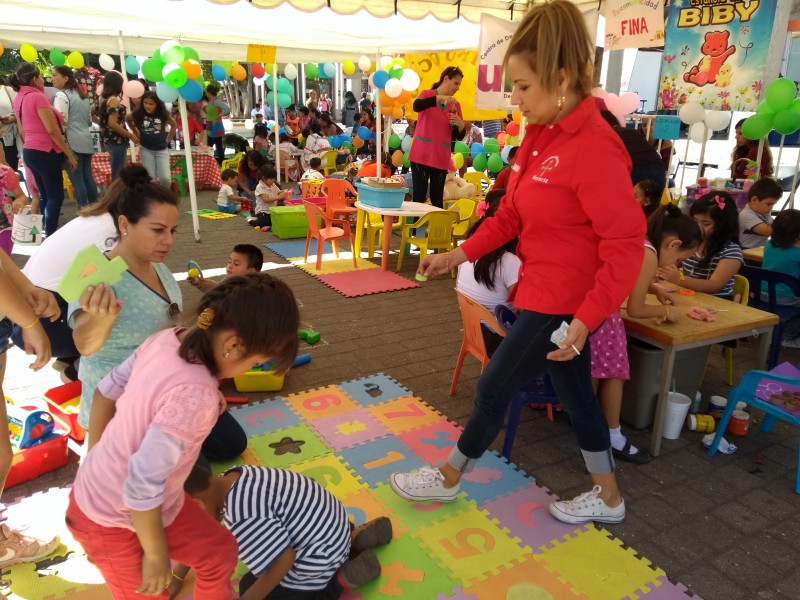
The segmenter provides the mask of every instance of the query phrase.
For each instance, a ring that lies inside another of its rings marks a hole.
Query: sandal
[[[612,452],[614,457],[624,461],[636,464],[646,464],[651,460],[651,456],[643,449],[638,449],[636,453],[631,453],[631,441],[627,439],[625,445],[622,450],[618,450],[612,446]]]

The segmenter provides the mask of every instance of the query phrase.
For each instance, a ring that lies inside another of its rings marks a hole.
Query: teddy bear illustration
[[[715,87],[726,87],[730,85],[731,81],[732,73],[732,69],[731,65],[727,64],[723,64],[720,68],[716,78]]]
[[[699,86],[715,83],[722,67],[729,56],[736,52],[735,46],[728,46],[729,31],[713,31],[705,34],[705,40],[701,48],[703,57],[698,64],[692,67],[690,71],[683,76],[685,82],[693,83]]]

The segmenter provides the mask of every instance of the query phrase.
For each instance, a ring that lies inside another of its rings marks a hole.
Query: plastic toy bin
[[[303,238],[307,237],[308,227],[304,206],[301,205],[297,206],[276,206],[270,207],[270,211],[272,231],[279,239],[297,238]]]
[[[359,200],[361,203],[380,208],[400,208],[408,191],[405,187],[380,188],[367,185],[360,183],[356,183],[355,186],[358,190],[359,194]]]
[[[59,435],[39,444],[23,449],[15,449],[10,470],[5,482],[4,490],[20,483],[34,479],[45,473],[63,466],[68,462],[68,448],[67,443],[70,431],[69,424],[54,413],[55,430]]]
[[[70,425],[71,432],[70,437],[78,442],[83,442],[86,435],[86,431],[78,422],[77,403],[74,403],[74,409],[63,406],[68,402],[72,401],[76,398],[80,398],[82,388],[80,380],[78,380],[68,384],[53,388],[45,392],[44,397],[47,404],[47,410],[62,420]]]
[[[264,371],[260,369],[253,369],[243,374],[234,377],[234,383],[235,387],[238,392],[253,392],[280,391],[284,384],[285,374],[278,374],[272,371]]]

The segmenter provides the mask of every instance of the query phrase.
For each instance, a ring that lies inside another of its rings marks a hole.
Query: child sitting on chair
[[[237,244],[233,249],[229,257],[226,269],[226,277],[228,277],[260,272],[263,265],[263,254],[259,248],[251,244]],[[200,278],[192,279],[188,279],[190,284],[205,291],[218,285],[217,281],[207,278]]]
[[[261,179],[256,187],[255,193],[256,197],[255,215],[247,220],[250,225],[255,227],[264,228],[271,227],[271,221],[269,210],[271,205],[282,205],[285,198],[291,197],[291,190],[283,191],[276,185],[277,173],[272,165],[265,165],[261,167]]]
[[[238,173],[232,169],[226,169],[222,171],[221,176],[223,183],[218,193],[217,202],[217,210],[224,213],[233,214],[239,213],[242,208],[242,203],[249,200],[235,193],[238,183]]]
[[[240,464],[217,476],[202,468],[194,467],[183,488],[215,518],[221,518],[238,542],[240,558],[249,570],[241,579],[239,587],[240,600],[298,599],[302,598],[337,599],[343,593],[376,579],[381,573],[380,564],[372,549],[392,540],[392,522],[386,517],[380,517],[357,528],[351,526],[344,504],[313,480],[289,470]],[[177,578],[183,578],[189,569],[183,565],[177,565],[174,571]],[[172,598],[180,592],[178,580],[170,590]]]
[[[309,162],[309,169],[304,172],[300,180],[302,181],[315,180],[324,180],[325,176],[317,170],[321,167],[321,159],[318,157],[312,157]]]

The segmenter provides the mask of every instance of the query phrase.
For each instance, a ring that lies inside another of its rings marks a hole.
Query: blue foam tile
[[[283,401],[280,396],[264,402],[242,406],[230,407],[230,413],[242,426],[249,438],[282,429],[299,425],[300,419]]]
[[[520,488],[531,484],[533,480],[521,471],[494,452],[486,452],[478,462],[473,471],[464,475],[461,481],[461,489],[466,492],[469,499],[474,500],[481,508],[487,502]]]
[[[354,471],[371,487],[381,483],[387,483],[391,474],[395,472],[404,472],[419,469],[421,465],[418,456],[395,437],[385,437],[360,446],[342,450],[338,452]]]
[[[371,406],[404,397],[411,393],[408,389],[403,386],[390,377],[382,373],[377,374],[338,384],[338,387],[344,390],[347,395],[363,406]]]
[[[266,244],[265,247],[272,252],[286,259],[291,258],[304,257],[306,239],[289,241]],[[316,256],[317,248],[317,240],[312,238],[309,249],[309,257]],[[323,249],[323,254],[329,254],[334,252],[330,242],[325,242]]]

